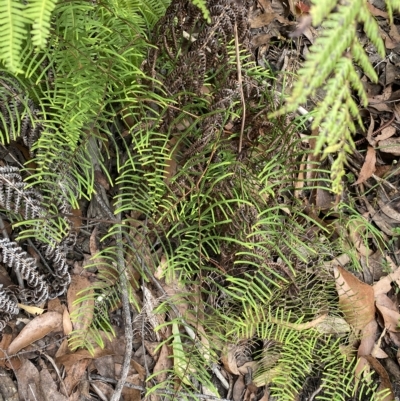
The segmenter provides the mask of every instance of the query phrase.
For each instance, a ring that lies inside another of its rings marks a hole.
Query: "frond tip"
[[[31,0],[28,4],[26,12],[32,24],[32,41],[34,45],[39,48],[43,48],[46,44],[50,31],[50,26],[51,14],[54,9],[56,5],[56,0]]]
[[[16,73],[22,72],[20,64],[20,57],[23,41],[27,35],[27,25],[29,21],[24,14],[24,7],[23,3],[17,0],[0,0],[0,35],[1,39],[0,44],[0,59],[11,72]]]

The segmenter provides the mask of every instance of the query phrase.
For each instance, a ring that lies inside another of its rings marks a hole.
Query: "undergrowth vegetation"
[[[93,321],[70,334],[70,347],[92,349],[114,334],[109,311],[118,307],[121,291],[126,291],[137,322],[147,327],[134,335],[171,347],[173,362],[160,381],[155,374],[148,378],[149,393],[160,392],[172,398],[175,391],[193,395],[200,387],[219,397],[213,374],[222,355],[232,351],[245,357],[255,373],[253,380],[257,386],[268,385],[278,400],[306,399],[309,388],[323,387],[316,399],[380,399],[375,382],[363,379],[354,387],[354,371],[357,360],[349,346],[348,326],[335,331],[342,319],[329,262],[344,251],[340,231],[318,222],[306,201],[307,194],[323,183],[331,185],[329,165],[316,165],[304,171],[304,159],[311,150],[297,134],[302,121],[287,122],[281,111],[290,112],[308,97],[335,68],[327,65],[324,78],[310,82],[307,91],[298,85],[287,109],[275,101],[273,73],[255,65],[249,49],[246,17],[239,7],[228,10],[221,1],[197,2],[201,9],[186,1],[153,1],[128,1],[104,0],[92,3],[78,0],[58,3],[39,2],[46,15],[52,15],[51,25],[34,19],[32,34],[20,35],[22,19],[8,27],[11,48],[0,47],[0,58],[5,62],[0,73],[1,119],[1,138],[3,146],[22,138],[31,155],[22,172],[27,184],[41,194],[44,213],[39,218],[27,220],[20,215],[8,213],[20,240],[29,238],[56,245],[80,230],[70,222],[74,210],[87,208],[87,202],[95,199],[109,230],[101,240],[101,248],[88,267],[96,268],[97,277],[92,287],[83,293],[75,320],[93,315]],[[313,71],[324,62],[338,63],[335,70],[341,77],[346,91],[338,95],[337,76],[328,81],[327,99],[316,116],[315,125],[323,122],[317,152],[328,142],[325,154],[339,150],[339,165],[333,169],[334,189],[340,188],[345,154],[351,147],[352,120],[357,117],[350,82],[364,98],[350,60],[342,52],[351,45],[362,68],[372,73],[354,36],[358,14],[379,49],[380,40],[361,0],[357,9],[342,5],[329,15],[336,2],[320,2],[317,23],[327,17],[328,29],[342,14],[351,29],[341,47],[333,47],[335,59],[322,52],[329,30],[316,47],[300,76],[314,77]],[[343,225],[366,223],[362,235],[367,247],[379,236],[349,205],[339,201],[336,208]],[[331,123],[338,120],[350,127],[343,131],[332,130]],[[13,1],[12,16],[20,18],[22,3]],[[149,300],[148,286],[158,291],[159,300]],[[121,274],[128,278],[128,289],[119,286]],[[331,327],[322,326],[321,316],[331,318]],[[242,72],[242,84],[238,84],[238,63]],[[13,28],[19,32],[19,40],[12,39]],[[340,67],[349,72],[341,76]],[[330,109],[328,120],[322,117]],[[311,178],[302,178],[312,171]]]

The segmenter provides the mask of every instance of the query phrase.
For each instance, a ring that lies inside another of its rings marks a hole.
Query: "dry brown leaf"
[[[236,381],[234,385],[233,390],[232,396],[234,401],[242,401],[245,389],[244,376],[242,376],[240,375]]]
[[[389,139],[381,140],[379,143],[379,150],[385,153],[391,154],[395,156],[400,156],[400,138],[387,138]]]
[[[368,362],[373,369],[377,372],[380,378],[380,382],[381,382],[378,388],[378,391],[388,390],[389,392],[387,396],[383,398],[380,398],[380,400],[385,401],[393,401],[395,398],[392,386],[391,381],[388,374],[385,369],[377,359],[369,355],[364,357]]]
[[[91,384],[93,384],[106,396],[107,400],[110,400],[114,392],[114,390],[112,386],[108,384],[101,381],[92,381]]]
[[[84,296],[93,294],[93,290],[90,287],[90,282],[87,278],[83,276],[73,275],[71,278],[71,282],[67,292],[68,310],[70,314],[71,318],[73,322],[73,328],[76,330],[84,330],[89,327],[92,322],[94,310],[94,299],[89,299],[77,304],[76,301],[80,298]]]
[[[7,351],[8,355],[12,355],[16,353],[27,346],[38,340],[42,338],[48,334],[53,331],[62,331],[62,315],[56,312],[48,312],[44,314],[36,317],[31,321],[23,328],[19,334],[10,345]]]
[[[400,332],[399,322],[400,320],[400,316],[399,312],[385,306],[377,303],[376,306],[379,311],[381,314],[384,320],[385,328],[389,331],[396,332]]]
[[[232,374],[236,375],[240,375],[237,365],[235,354],[237,347],[231,344],[230,344],[225,347],[223,351],[220,359],[224,366],[225,370]]]
[[[359,176],[357,180],[353,185],[361,184],[371,177],[374,172],[375,172],[376,156],[376,152],[374,148],[372,146],[368,146],[368,148],[364,163],[360,171]]]
[[[378,327],[376,320],[372,320],[364,326],[362,330],[361,335],[362,335],[360,344],[358,349],[358,353],[357,353],[359,357],[361,356],[370,355],[374,347],[375,343],[376,334]]]
[[[68,401],[68,398],[57,390],[57,386],[47,368],[43,367],[39,374],[41,391],[43,395],[43,401]]]
[[[389,138],[393,136],[397,131],[395,127],[391,126],[382,130],[381,134],[375,137],[375,141],[378,142]]]
[[[142,399],[140,390],[124,387],[122,391],[122,395],[124,400],[127,401],[141,401]],[[135,375],[129,375],[126,380],[127,382],[137,386],[141,385],[141,382],[138,374],[133,374]]]
[[[13,335],[11,334],[13,333],[7,333],[5,329],[2,334],[2,338],[0,344],[0,367],[5,367],[7,362],[6,355],[3,351],[4,350],[6,350],[9,346],[12,340]]]
[[[97,347],[90,353],[88,350],[84,349],[79,350],[73,353],[69,353],[56,358],[56,363],[64,365],[65,367],[69,367],[79,361],[83,359],[94,359],[103,357],[108,355],[112,355],[114,353],[110,350]]]
[[[157,342],[152,342],[145,340],[144,339],[144,344],[148,353],[153,359],[157,360],[159,351],[159,343]]]
[[[40,388],[40,379],[39,372],[35,366],[27,359],[23,359],[20,369],[14,372],[16,376],[18,384],[18,391],[20,400],[44,400],[43,395]]]
[[[63,329],[64,335],[69,335],[73,329],[72,324],[68,310],[65,308],[64,307],[63,316]]]
[[[64,308],[65,308],[61,303],[59,299],[60,298],[56,298],[48,301],[47,307],[47,311],[53,311],[63,314]]]
[[[372,287],[362,282],[352,274],[339,266],[334,268],[336,287],[339,298],[339,304],[346,320],[356,331],[360,331],[370,322],[375,319],[374,291]]]
[[[69,217],[70,222],[71,221],[74,231],[79,232],[81,227],[82,227],[82,211],[79,209],[72,209],[71,211],[71,215],[73,215]]]
[[[70,366],[66,367],[66,377],[64,381],[65,386],[68,394],[66,395],[70,396],[72,392],[80,381],[85,377],[85,371],[91,360],[89,359],[83,359]]]
[[[135,370],[138,374],[140,379],[144,381],[146,378],[146,371],[144,367],[134,359],[131,359],[130,364],[131,367],[135,369]]]
[[[161,348],[160,354],[155,366],[154,367],[153,372],[154,374],[158,373],[155,377],[155,378],[158,383],[161,383],[165,381],[168,375],[168,371],[172,366],[172,357],[171,359],[172,352],[169,346],[165,344],[163,344]]]
[[[389,257],[386,257],[386,261],[387,261],[389,266],[391,266],[393,272],[382,278],[376,283],[373,285],[374,295],[377,299],[380,294],[384,294],[388,293],[391,289],[391,283],[396,281],[399,285],[400,283],[400,267],[396,268],[396,267],[393,263]]]

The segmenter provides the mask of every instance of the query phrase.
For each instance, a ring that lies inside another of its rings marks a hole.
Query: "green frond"
[[[22,72],[20,61],[20,54],[22,50],[23,42],[27,35],[28,31],[27,25],[29,21],[26,17],[24,4],[18,0],[0,0],[0,35],[1,39],[0,48],[0,60],[7,68],[11,73],[18,73]]]
[[[32,25],[32,44],[38,48],[44,48],[50,33],[51,15],[56,5],[57,0],[30,0],[26,8],[26,12]]]

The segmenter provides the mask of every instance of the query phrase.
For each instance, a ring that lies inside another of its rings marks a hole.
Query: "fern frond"
[[[38,48],[44,48],[47,42],[50,32],[51,16],[54,9],[56,5],[57,0],[30,0],[26,8],[26,13],[29,17],[30,22],[32,23],[32,44]]]
[[[273,115],[279,115],[294,110],[311,96],[321,87],[327,91],[324,98],[316,108],[316,117],[313,123],[314,130],[320,126],[320,132],[315,152],[320,152],[325,145],[324,155],[337,152],[342,149],[350,153],[354,147],[352,136],[355,131],[354,118],[362,128],[361,118],[352,92],[356,91],[360,101],[365,107],[368,102],[367,96],[360,78],[351,61],[350,56],[356,61],[372,81],[377,81],[377,76],[356,34],[356,27],[358,23],[362,23],[367,36],[374,45],[382,58],[385,53],[385,48],[379,33],[379,28],[364,0],[353,0],[345,4],[332,0],[314,2],[310,11],[315,25],[322,23],[321,35],[317,38],[303,66],[299,72],[299,78],[294,87],[291,95],[287,101],[287,105]],[[335,191],[342,190],[340,180],[344,173],[344,153],[336,159],[332,175]]]
[[[0,59],[9,70],[11,73],[18,73],[22,72],[20,61],[20,55],[24,39],[27,35],[27,25],[29,21],[24,13],[25,9],[25,5],[21,2],[17,0],[0,0],[0,37],[2,38],[0,46]]]

